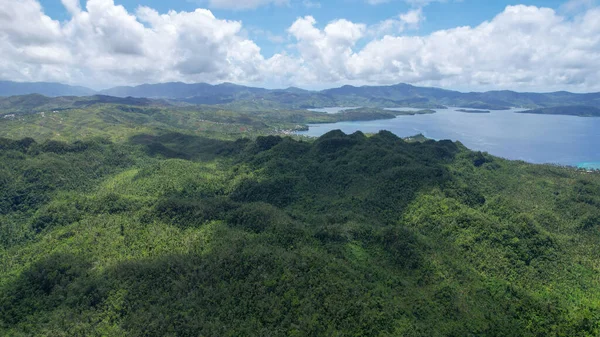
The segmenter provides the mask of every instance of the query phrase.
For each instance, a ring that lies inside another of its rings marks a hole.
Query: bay
[[[365,133],[375,133],[381,130],[387,130],[401,137],[412,136],[419,133],[429,138],[438,140],[445,139],[459,141],[472,150],[484,151],[497,156],[515,160],[521,160],[533,163],[550,163],[591,168],[600,167],[600,118],[551,115],[541,115],[517,113],[523,109],[505,110],[482,114],[467,113],[456,111],[461,108],[451,108],[447,109],[437,109],[435,114],[407,116],[399,116],[395,119],[357,122],[344,122],[325,124],[310,124],[308,131],[297,132],[297,134],[317,137],[337,128],[346,133],[361,131]],[[407,110],[400,108],[396,110]]]

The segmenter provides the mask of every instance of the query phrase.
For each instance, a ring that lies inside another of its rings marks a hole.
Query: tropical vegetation
[[[421,134],[404,140],[386,131],[371,135],[333,131],[317,139],[282,136],[282,130],[289,130],[308,121],[340,117],[298,110],[276,110],[250,113],[203,106],[175,106],[152,103],[100,102],[55,112],[20,113],[0,120],[0,261],[0,336],[518,336],[600,336],[600,175],[571,168],[504,160],[485,153],[471,151],[458,142],[426,140]],[[381,113],[360,110],[349,113]]]

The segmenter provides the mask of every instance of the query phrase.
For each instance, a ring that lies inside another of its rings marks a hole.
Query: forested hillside
[[[371,136],[331,132],[315,140],[298,140],[273,136],[221,141],[192,134],[142,131],[121,141],[98,137],[66,142],[28,139],[0,139],[0,335],[13,336],[571,336],[596,336],[600,335],[600,176],[571,169],[514,162],[467,150],[461,144],[448,141],[407,142],[385,131]]]
[[[375,108],[366,108],[352,109],[333,114],[306,110],[282,109],[265,109],[246,107],[242,109],[203,105],[195,106],[189,105],[177,106],[161,100],[129,98],[121,98],[106,96],[48,98],[40,95],[28,95],[0,99],[0,135],[11,139],[32,138],[39,140],[52,139],[66,141],[76,141],[96,137],[104,137],[114,141],[123,141],[134,135],[144,133],[155,134],[169,132],[180,132],[188,134],[221,139],[234,139],[240,137],[254,137],[258,135],[279,134],[288,134],[296,130],[308,129],[307,123],[330,123],[342,121],[360,121],[392,119],[400,115],[410,115],[436,113],[431,110],[407,111],[391,111]]]
[[[589,106],[558,106],[560,107],[543,108],[524,111],[522,113],[540,114],[551,115],[571,115],[583,117],[600,117],[600,108],[593,107]]]

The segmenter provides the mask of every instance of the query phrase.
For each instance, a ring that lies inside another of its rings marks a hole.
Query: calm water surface
[[[560,116],[525,114],[514,113],[519,109],[492,112],[488,114],[465,113],[456,111],[457,108],[435,110],[436,114],[408,116],[400,116],[391,120],[386,120],[359,122],[345,122],[326,124],[311,124],[308,131],[298,132],[300,135],[319,136],[332,130],[339,129],[346,133],[358,131],[373,133],[383,130],[388,130],[401,137],[411,136],[420,133],[429,138],[436,139],[449,139],[462,142],[467,147],[474,150],[486,151],[494,155],[510,159],[522,160],[534,163],[552,163],[600,169],[600,118],[589,118],[570,116]]]

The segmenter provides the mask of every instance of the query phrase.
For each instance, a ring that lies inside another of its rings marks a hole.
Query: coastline
[[[583,162],[577,164],[577,167],[581,169],[600,170],[600,162]]]

